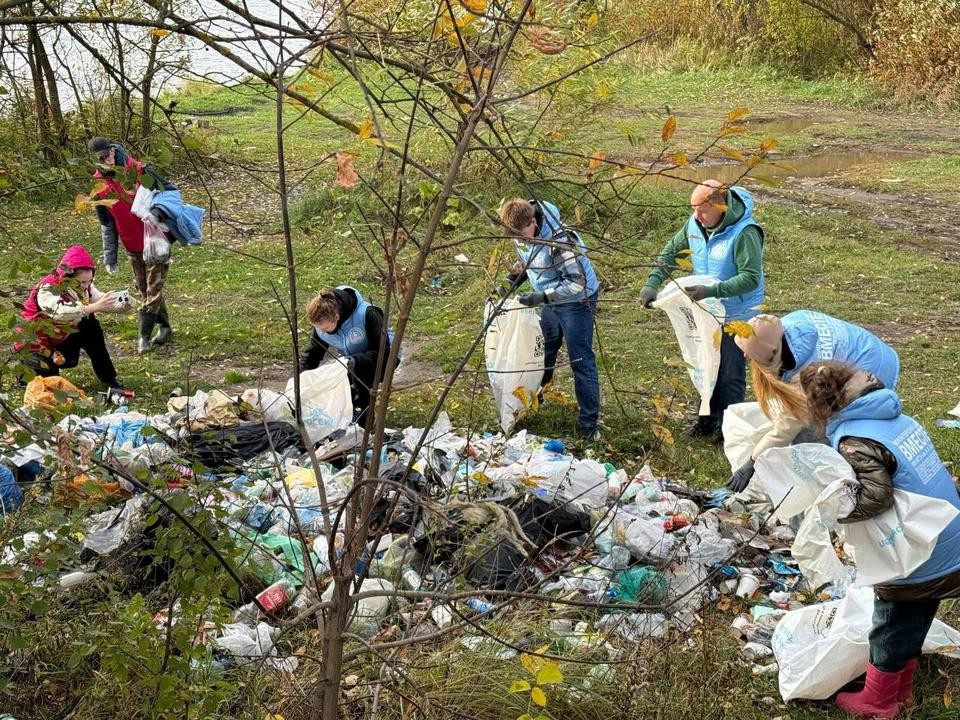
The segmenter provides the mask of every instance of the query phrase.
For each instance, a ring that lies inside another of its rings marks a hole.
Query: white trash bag
[[[824,489],[838,480],[853,482],[855,478],[852,468],[834,448],[818,443],[804,443],[792,446],[769,448],[756,459],[754,482],[766,492],[775,508],[775,516],[780,520],[788,519],[809,509]]]
[[[719,298],[707,298],[700,302],[695,302],[681,289],[695,285],[714,285],[718,280],[707,276],[689,275],[669,282],[659,294],[652,306],[663,310],[667,313],[677,338],[683,359],[688,364],[690,377],[701,398],[699,415],[710,415],[710,401],[716,381],[720,362],[720,351],[715,339],[725,319],[725,309]]]
[[[142,219],[147,219],[150,214],[151,209],[156,192],[152,189],[148,188],[141,184],[137,188],[131,207],[131,213]]]
[[[784,701],[799,699],[826,699],[865,671],[869,657],[869,632],[872,626],[874,597],[872,588],[850,589],[842,600],[809,606],[786,613],[773,632],[772,645],[779,667],[779,690]],[[942,653],[960,659],[960,632],[935,619],[922,648],[925,653]]]
[[[300,376],[301,405],[303,422],[312,443],[320,442],[337,430],[345,428],[352,422],[353,408],[347,368],[343,363],[336,361],[323,363],[315,369],[304,371]],[[287,383],[284,394],[295,407],[294,381],[292,377]]]
[[[264,388],[258,389],[252,388],[244,391],[241,395],[241,400],[248,404],[261,414],[266,422],[280,421],[295,422],[290,400],[286,395]]]
[[[500,425],[504,433],[509,433],[517,420],[531,407],[535,405],[537,394],[544,373],[544,341],[538,314],[534,309],[523,306],[515,298],[504,302],[500,313],[490,324],[486,332],[484,343],[486,366],[500,419]],[[484,311],[486,320],[495,306],[488,302]]]
[[[749,460],[755,447],[773,428],[773,423],[763,412],[758,402],[745,402],[728,406],[724,411],[722,423],[722,430],[724,442],[724,453],[730,465],[732,471],[736,471]]]

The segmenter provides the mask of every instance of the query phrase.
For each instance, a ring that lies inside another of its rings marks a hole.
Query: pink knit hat
[[[753,330],[753,335],[749,337],[735,336],[735,343],[743,352],[746,357],[765,367],[777,368],[781,361],[782,340],[784,332],[782,323],[777,316],[766,314],[760,314],[748,321]]]

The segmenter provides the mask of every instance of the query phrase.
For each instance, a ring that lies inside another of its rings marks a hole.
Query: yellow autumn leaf
[[[487,4],[486,0],[460,0],[460,4],[470,12],[476,14],[481,14],[485,12],[487,8]]]
[[[760,149],[761,153],[767,153],[775,148],[779,145],[779,141],[775,138],[766,138],[761,142]]]
[[[658,394],[653,397],[652,401],[656,410],[657,414],[662,417],[668,415],[668,406],[663,397]]]
[[[743,117],[749,113],[749,109],[746,107],[740,107],[730,110],[727,115],[725,119],[729,122],[734,122],[739,119]]]
[[[499,263],[502,250],[502,243],[498,243],[493,249],[489,258],[487,268],[487,276],[491,278],[495,277]]]
[[[535,676],[539,669],[543,667],[545,663],[543,659],[523,652],[520,657],[521,664],[530,674]]]
[[[687,255],[691,255],[693,251],[689,248],[686,248],[681,250],[676,254],[685,256]]]
[[[515,680],[510,686],[508,691],[509,693],[526,692],[531,690],[531,685],[529,681],[525,680]]]
[[[588,17],[586,21],[586,26],[591,29],[599,20],[599,14],[596,12],[592,12]]]
[[[718,328],[715,332],[713,336],[713,343],[714,349],[719,350],[721,345],[722,339],[722,331]]]
[[[280,714],[269,714],[264,717],[264,720],[285,720],[284,716]]]
[[[597,89],[597,93],[599,97],[603,100],[609,100],[612,94],[612,90],[609,84],[605,81],[601,81],[598,85]]]
[[[728,146],[721,146],[723,145],[717,147],[723,154],[730,158],[741,162],[745,161],[745,157],[743,153],[735,149]]]
[[[574,207],[574,212],[576,221],[579,226],[583,223],[583,214],[581,205],[577,202]]]
[[[520,400],[526,410],[528,408],[532,405],[531,404],[530,394],[526,387],[520,386],[514,390],[512,394]]]
[[[306,71],[314,77],[327,83],[330,85],[334,85],[336,81],[335,77],[329,73],[316,68],[311,67]]]
[[[953,705],[952,690],[952,686],[949,682],[944,691],[943,696],[943,703],[945,708],[949,708]]]
[[[677,125],[676,117],[674,115],[670,115],[667,119],[662,129],[661,137],[663,142],[668,142],[672,137],[676,131]]]
[[[676,266],[684,270],[688,271],[692,271],[693,267],[692,261],[687,258],[677,258],[675,262]]]
[[[546,135],[549,138],[556,140],[562,140],[565,136],[563,132],[559,130],[552,130],[546,133]]]
[[[530,696],[533,703],[540,707],[545,707],[547,703],[547,698],[543,690],[539,687],[535,687],[530,691]]]
[[[747,132],[747,125],[729,125],[722,128],[719,133],[720,137],[726,137],[731,135],[740,134]]]
[[[149,34],[158,38],[163,38],[171,34],[171,31],[158,28],[156,28],[151,30]]]
[[[682,151],[678,151],[667,157],[673,164],[681,167],[685,167],[689,166],[689,162],[686,153]]]
[[[90,209],[92,206],[90,199],[86,196],[82,194],[77,194],[75,198],[74,207],[75,211],[80,212],[84,212]]]
[[[373,137],[375,127],[373,122],[371,119],[367,119],[359,126],[357,134],[360,138],[365,140]]]
[[[536,679],[537,684],[543,686],[562,683],[564,679],[563,674],[555,664],[548,664],[541,669],[537,674]]]
[[[747,338],[754,336],[754,329],[750,324],[744,321],[734,320],[726,322],[723,326],[723,331],[732,336]]]
[[[595,170],[603,164],[606,157],[606,154],[602,152],[595,152],[590,158],[588,165],[588,170],[591,171]]]
[[[656,437],[662,442],[667,445],[674,445],[674,439],[672,434],[668,428],[658,424],[651,424],[651,430],[655,437]]]

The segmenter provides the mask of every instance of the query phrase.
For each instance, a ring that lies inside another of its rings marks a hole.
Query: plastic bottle
[[[466,606],[475,611],[481,613],[492,613],[496,608],[497,606],[479,598],[468,598],[465,602]]]
[[[418,572],[412,568],[407,568],[401,575],[401,583],[406,589],[413,590],[417,590],[421,588],[423,582],[422,578]]]

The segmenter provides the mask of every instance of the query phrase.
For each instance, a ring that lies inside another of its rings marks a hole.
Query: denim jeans
[[[540,323],[544,337],[545,367],[542,383],[546,384],[553,378],[558,352],[564,340],[574,376],[575,393],[579,407],[577,427],[580,431],[591,431],[597,427],[600,408],[600,387],[595,355],[592,346],[594,331],[594,317],[598,292],[594,293],[589,299],[572,302],[542,305]]]
[[[710,402],[709,424],[719,429],[722,424],[723,412],[730,405],[744,402],[746,383],[746,360],[744,354],[734,342],[734,336],[723,331],[720,348],[720,362],[716,384]]]
[[[869,647],[870,663],[884,672],[897,672],[903,669],[909,660],[919,656],[925,638],[931,626],[940,603],[940,600],[924,600],[908,602],[884,600],[876,596],[874,605],[873,624],[869,637]]]

